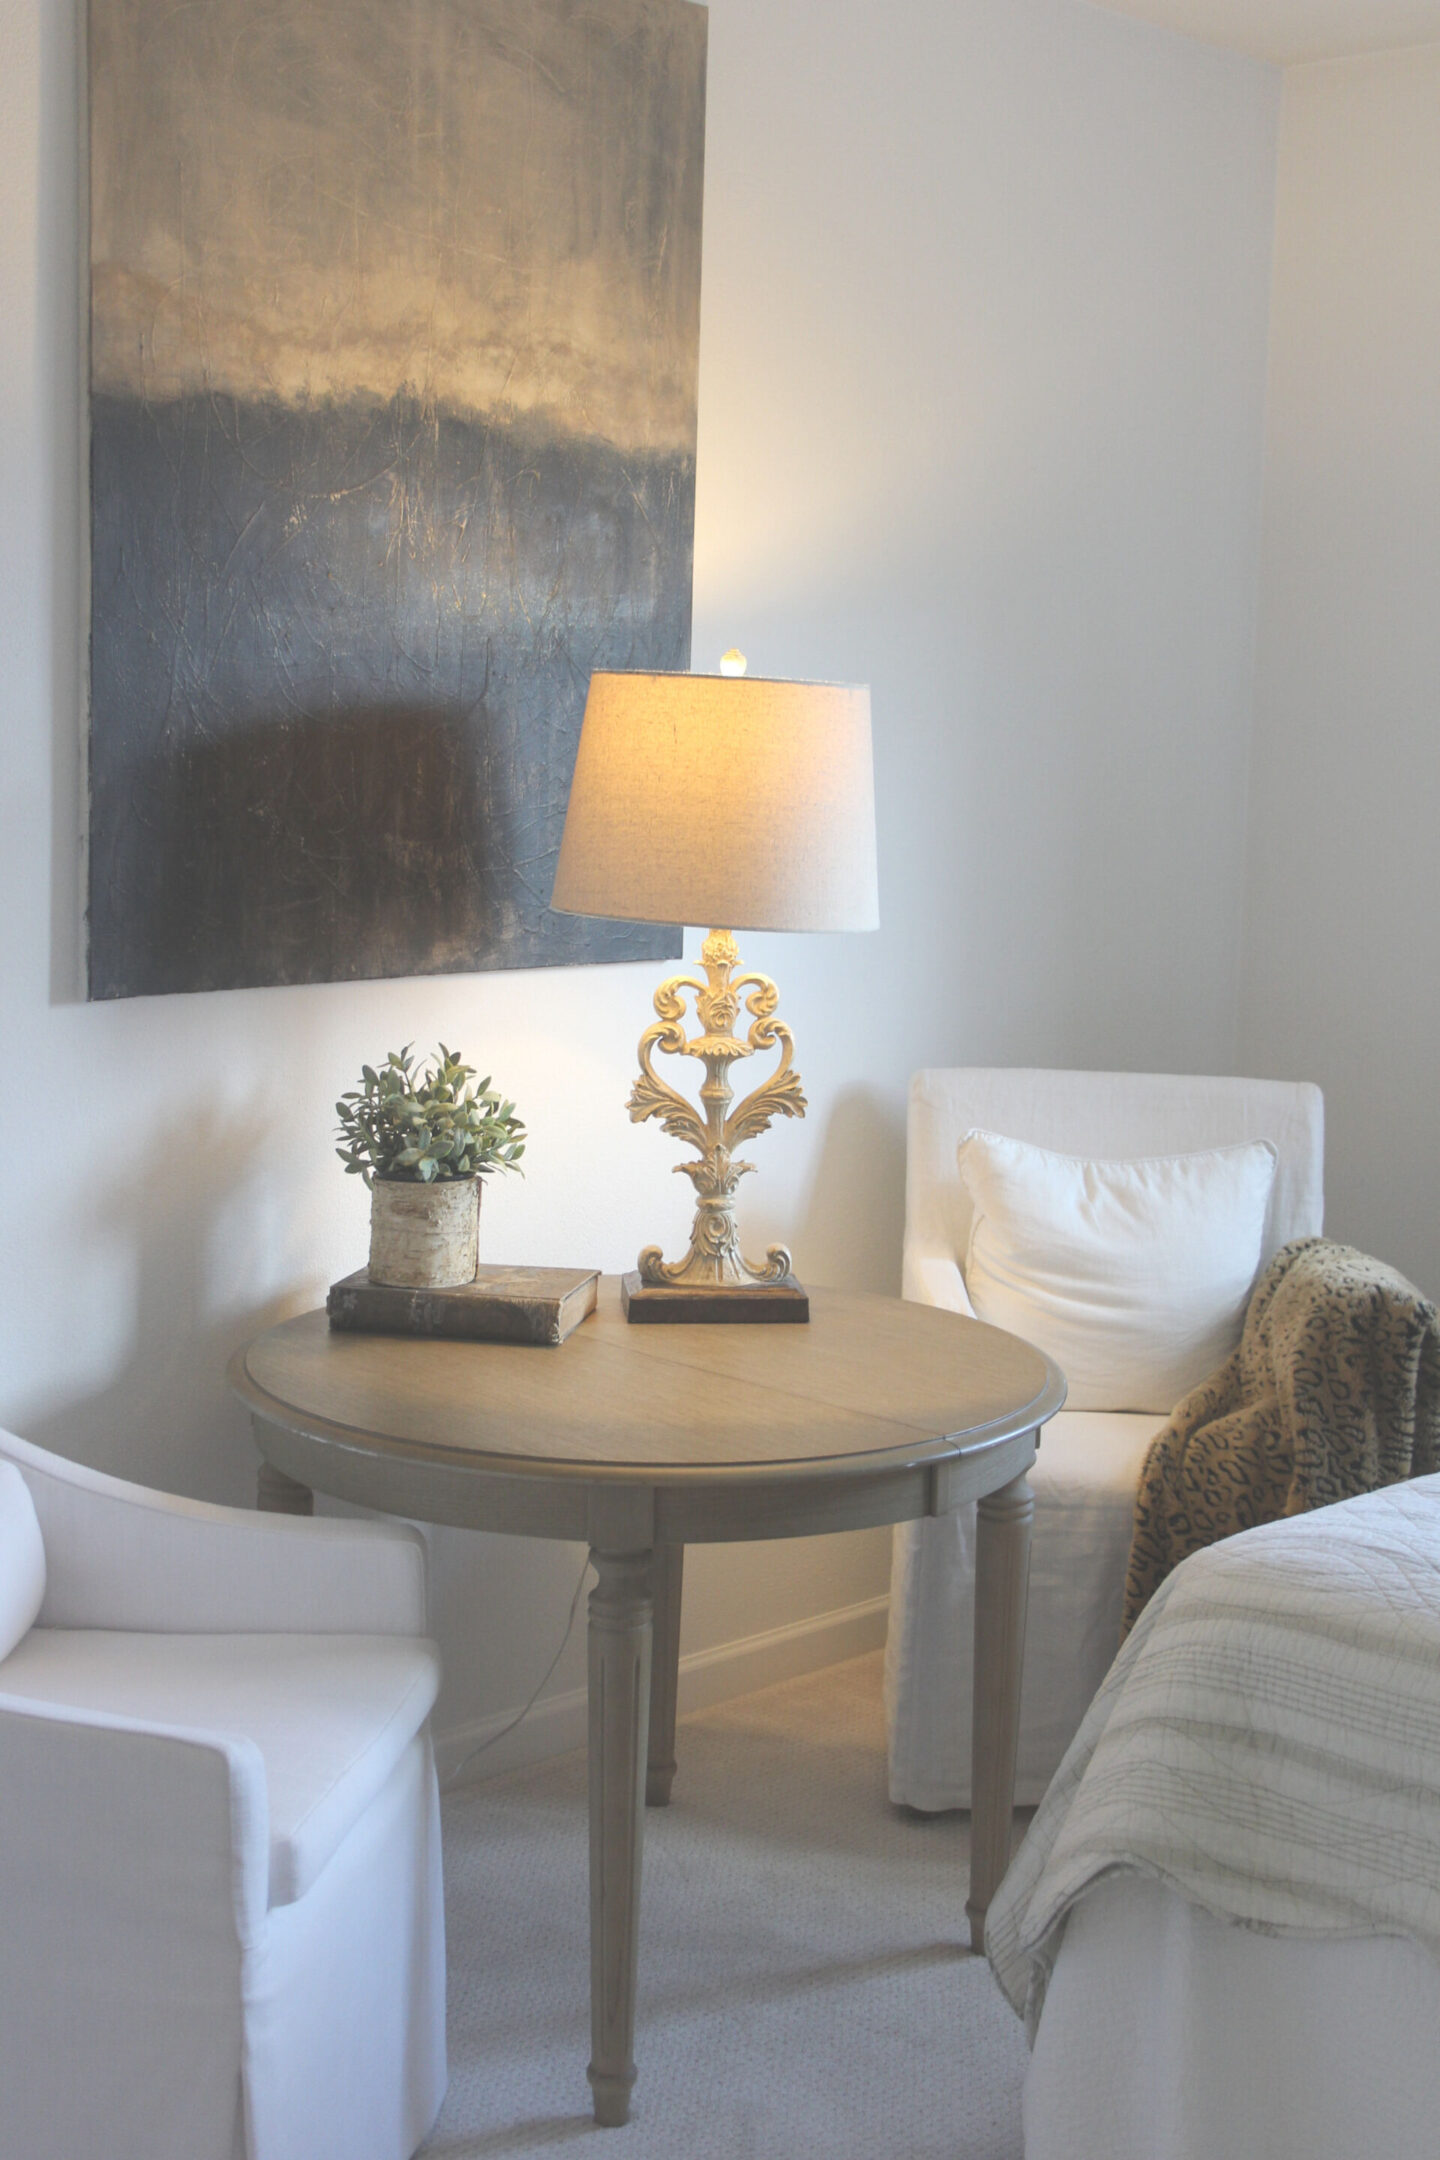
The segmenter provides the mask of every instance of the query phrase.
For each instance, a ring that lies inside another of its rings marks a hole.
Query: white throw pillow
[[[959,1168],[975,1210],[963,1275],[977,1317],[1034,1342],[1056,1362],[1067,1377],[1070,1409],[1166,1412],[1224,1362],[1236,1346],[1259,1262],[1277,1151],[1264,1141],[1177,1155],[1129,1160],[1085,1160],[977,1129],[959,1143]]]

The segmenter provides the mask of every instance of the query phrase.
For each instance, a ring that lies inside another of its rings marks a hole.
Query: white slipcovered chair
[[[912,1077],[909,1102],[903,1295],[969,1314],[964,1272],[972,1221],[971,1201],[956,1158],[959,1144],[977,1128],[1069,1155],[1115,1160],[1174,1155],[1261,1140],[1270,1142],[1277,1155],[1258,1267],[1290,1239],[1320,1233],[1323,1207],[1323,1101],[1312,1085],[1230,1078],[962,1068],[921,1071]],[[1038,1803],[1116,1653],[1136,1482],[1150,1441],[1166,1419],[1152,1412],[1066,1408],[1045,1428],[1031,1481],[1035,1506],[1016,1793],[1020,1804]],[[974,1507],[947,1516],[896,1527],[886,1670],[891,1798],[926,1811],[971,1806]]]
[[[407,2160],[432,2126],[445,2088],[443,1924],[437,1791],[427,1721],[438,1683],[437,1649],[427,1638],[424,1541],[406,1526],[285,1518],[181,1500],[93,1472],[0,1432],[0,2149],[7,2160]]]

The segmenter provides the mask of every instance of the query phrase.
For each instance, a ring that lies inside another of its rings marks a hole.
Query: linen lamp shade
[[[591,679],[551,904],[557,911],[643,921],[785,931],[868,930],[878,926],[870,704],[868,687],[729,676],[597,671]]]

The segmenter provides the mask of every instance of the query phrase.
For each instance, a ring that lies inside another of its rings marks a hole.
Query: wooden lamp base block
[[[806,1323],[809,1319],[809,1299],[804,1287],[791,1274],[773,1283],[733,1287],[652,1285],[643,1282],[637,1270],[622,1276],[622,1303],[630,1323]]]

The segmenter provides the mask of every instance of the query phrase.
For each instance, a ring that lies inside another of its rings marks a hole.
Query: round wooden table
[[[624,2123],[632,2089],[636,1953],[644,1802],[665,1804],[672,1776],[683,1546],[687,1544],[812,1535],[936,1515],[978,1500],[972,1849],[968,1911],[973,1947],[982,1948],[985,1910],[1009,1859],[1032,1503],[1026,1479],[1042,1425],[1064,1402],[1064,1380],[1042,1353],[1011,1335],[935,1308],[864,1294],[812,1290],[809,1325],[627,1325],[614,1278],[603,1279],[598,1310],[559,1348],[331,1332],[321,1311],[270,1329],[233,1358],[229,1380],[251,1410],[262,1458],[261,1505],[307,1511],[314,1488],[372,1508],[448,1525],[588,1542],[598,1579],[589,1601],[589,1735],[592,2058],[588,2071],[597,2123]]]

